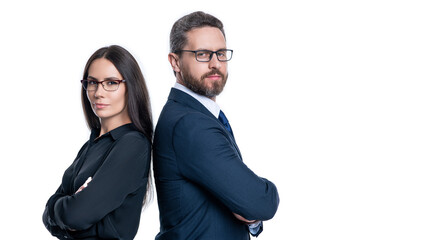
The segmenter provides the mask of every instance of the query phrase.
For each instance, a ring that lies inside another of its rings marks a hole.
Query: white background
[[[268,178],[277,185],[282,200],[276,216],[265,224],[261,239],[446,239],[446,152],[445,76],[446,56],[446,9],[442,1],[345,1],[159,1],[30,1],[1,1],[0,6],[0,72],[1,136],[0,167],[1,197],[0,212],[2,235],[10,239],[52,239],[40,220],[45,204],[61,182],[61,177],[89,135],[83,116],[80,100],[80,81],[86,61],[95,50],[106,45],[118,44],[129,50],[138,61],[146,78],[151,98],[155,123],[175,80],[167,60],[169,31],[173,23],[182,16],[196,10],[203,10],[221,19],[225,25],[228,47],[234,49],[234,58],[229,64],[230,76],[225,90],[217,100],[230,120],[246,164],[260,176]],[[156,199],[143,213],[137,239],[153,239],[159,229]]]

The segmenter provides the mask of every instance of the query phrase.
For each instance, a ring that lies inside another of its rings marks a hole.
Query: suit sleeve
[[[96,173],[92,180],[84,190],[71,196],[64,196],[59,198],[54,204],[54,221],[56,225],[63,229],[68,229],[83,230],[92,226],[122,204],[127,196],[138,189],[143,184],[147,184],[147,172],[150,156],[150,145],[147,139],[141,136],[137,136],[128,134],[122,137],[115,142],[115,146],[111,150],[101,166]]]
[[[232,144],[226,132],[215,120],[208,117],[197,114],[189,114],[182,118],[176,125],[173,134],[173,144],[178,162],[179,169],[184,176],[205,188],[209,192],[211,193],[232,211],[248,219],[255,220],[267,220],[272,218],[277,210],[279,202],[279,198],[276,186],[271,182],[266,179],[259,177],[244,164],[236,149]]]

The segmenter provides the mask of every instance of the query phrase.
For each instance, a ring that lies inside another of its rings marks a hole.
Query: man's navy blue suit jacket
[[[160,215],[160,232],[155,238],[159,240],[170,239],[229,239],[233,240],[250,238],[247,225],[238,220],[234,217],[233,212],[251,220],[268,220],[274,216],[278,208],[279,198],[277,190],[274,184],[266,179],[259,177],[242,162],[242,157],[233,137],[224,127],[217,118],[198,101],[188,94],[173,88],[158,120],[154,138],[153,160],[154,172]]]

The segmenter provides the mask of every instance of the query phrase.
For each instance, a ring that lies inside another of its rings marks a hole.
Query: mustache
[[[222,72],[217,69],[213,69],[213,70],[205,74],[201,77],[202,80],[212,75],[218,74],[219,75],[223,78],[223,76],[224,76]]]

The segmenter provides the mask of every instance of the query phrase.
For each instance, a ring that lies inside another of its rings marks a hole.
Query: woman
[[[90,139],[83,145],[73,163],[65,172],[60,186],[56,192],[48,201],[43,216],[44,224],[51,234],[61,239],[134,239],[138,229],[141,211],[147,191],[151,154],[151,144],[153,132],[153,127],[149,97],[144,78],[136,61],[131,54],[122,47],[114,45],[97,50],[89,59],[85,67],[82,83],[82,103],[85,117],[91,132]]]

